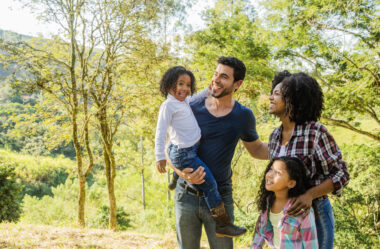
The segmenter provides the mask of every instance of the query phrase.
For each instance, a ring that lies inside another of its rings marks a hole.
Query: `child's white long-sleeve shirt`
[[[195,117],[190,107],[189,103],[196,100],[208,97],[210,93],[209,87],[200,92],[191,96],[187,97],[184,101],[180,101],[170,94],[168,94],[167,99],[162,103],[160,107],[155,138],[155,151],[156,161],[166,160],[164,151],[167,131],[169,132],[169,137],[171,142],[181,148],[185,148],[193,146],[201,138],[201,132]]]

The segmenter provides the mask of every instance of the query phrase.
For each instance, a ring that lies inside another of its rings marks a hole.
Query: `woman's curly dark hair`
[[[281,90],[283,100],[284,98],[286,108],[285,112],[289,115],[290,121],[300,124],[310,121],[316,121],[320,118],[323,108],[323,93],[317,81],[312,77],[302,72],[293,74],[286,76],[280,81],[280,76],[276,79],[277,74],[272,82],[272,88],[271,93],[277,84],[282,83]]]
[[[195,85],[195,78],[192,72],[186,69],[185,67],[181,66],[176,66],[169,68],[164,74],[161,79],[160,84],[160,90],[163,96],[166,98],[170,90],[170,89],[174,89],[175,92],[176,88],[176,83],[178,79],[181,75],[187,74],[190,77],[191,81],[191,94],[194,94],[196,86]]]
[[[272,94],[274,89],[276,85],[280,83],[286,78],[291,76],[291,73],[289,71],[285,70],[280,72],[279,72],[275,74],[274,79],[272,81],[272,87],[271,94]]]
[[[290,189],[289,188],[288,197],[296,197],[301,195],[305,193],[311,186],[308,178],[306,174],[306,168],[303,162],[299,158],[295,157],[289,157],[278,157],[271,160],[264,172],[264,175],[263,175],[259,193],[257,198],[257,202],[258,208],[261,212],[265,212],[267,208],[267,200],[269,197],[269,208],[272,206],[275,199],[275,195],[273,191],[268,191],[265,187],[266,180],[265,177],[268,172],[271,168],[274,162],[278,160],[284,162],[287,171],[289,175],[289,179],[296,181],[296,185]]]

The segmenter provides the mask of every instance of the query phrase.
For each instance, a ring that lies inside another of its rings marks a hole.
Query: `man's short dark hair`
[[[246,68],[243,62],[240,60],[234,57],[228,56],[230,57],[226,57],[222,56],[218,58],[218,64],[226,65],[232,67],[234,70],[234,82],[241,80],[244,80],[246,72]]]
[[[272,92],[277,84],[282,83],[281,90],[282,98],[284,99],[286,108],[286,112],[289,116],[291,121],[295,122],[297,124],[301,124],[310,121],[317,121],[321,116],[323,108],[324,96],[321,88],[317,81],[312,77],[302,72],[293,74],[289,77],[285,77],[282,81],[277,83],[276,85],[272,84]]]

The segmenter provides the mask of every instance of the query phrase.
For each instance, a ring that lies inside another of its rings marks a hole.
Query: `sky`
[[[13,31],[22,34],[26,35],[37,36],[41,34],[46,37],[48,37],[50,32],[55,31],[56,27],[42,23],[37,20],[36,16],[31,13],[29,9],[23,9],[21,4],[17,1],[13,0],[1,0],[0,15],[0,29]]]
[[[36,15],[35,15],[28,9],[22,8],[22,4],[21,4],[16,0],[1,0],[0,15],[0,29],[7,30],[26,35],[35,36],[41,35],[45,37],[49,37],[51,33],[54,33],[58,27],[54,25],[50,24],[43,23],[37,19]],[[197,7],[192,9],[189,14],[190,15],[190,19],[194,28],[198,29],[202,27],[202,21],[199,15],[202,10],[207,6],[210,1],[201,1],[197,5]]]

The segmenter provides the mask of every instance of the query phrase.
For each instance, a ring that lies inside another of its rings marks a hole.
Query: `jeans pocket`
[[[317,219],[319,219],[323,228],[327,230],[329,233],[332,232],[333,232],[335,224],[334,219],[332,208],[330,203],[328,199],[324,199],[318,206],[318,215]]]
[[[183,200],[184,198],[184,193],[182,192],[176,192],[175,195],[175,201],[179,201],[179,202]]]

